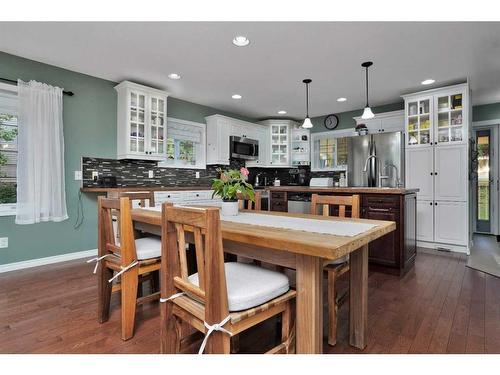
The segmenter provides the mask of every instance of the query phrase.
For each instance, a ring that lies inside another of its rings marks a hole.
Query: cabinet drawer
[[[159,205],[165,201],[178,202],[182,201],[183,197],[181,192],[171,192],[162,191],[158,192],[155,192],[155,205]]]
[[[386,209],[392,208],[392,211],[400,209],[400,198],[398,195],[390,196],[391,195],[368,196],[364,195],[362,201],[362,206],[367,209],[377,208]]]
[[[183,199],[186,200],[200,200],[211,199],[212,192],[210,191],[190,191],[188,192],[184,192],[184,196]]]
[[[286,193],[284,192],[271,192],[271,199],[274,200],[278,200],[282,201],[286,200]]]

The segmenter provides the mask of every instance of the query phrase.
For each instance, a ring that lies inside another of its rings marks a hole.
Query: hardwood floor
[[[326,353],[500,353],[500,279],[466,267],[465,255],[430,252],[421,250],[417,257],[415,268],[402,278],[371,271],[369,278],[369,322],[368,345],[364,352],[348,346],[347,317],[347,303],[340,308],[337,346],[333,347],[327,345],[325,331],[324,347]],[[0,353],[159,353],[159,310],[156,302],[138,307],[135,337],[124,343],[120,338],[120,315],[118,295],[113,296],[110,320],[101,326],[97,321],[97,279],[92,273],[93,266],[80,260],[14,272],[0,274]],[[240,342],[241,352],[261,352],[272,345],[276,337],[276,323],[271,321],[241,335]],[[346,285],[346,279],[341,279],[340,283]]]

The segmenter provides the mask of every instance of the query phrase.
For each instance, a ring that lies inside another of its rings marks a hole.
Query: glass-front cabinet
[[[406,137],[406,147],[436,146],[465,143],[468,135],[467,119],[468,113],[468,95],[467,86],[463,84],[444,88],[430,90],[416,94],[405,96],[405,115]]]
[[[165,160],[166,156],[166,132],[167,100],[168,94],[160,90],[136,84],[128,81],[124,81],[115,87],[118,93],[117,130],[117,159]]]
[[[432,143],[431,114],[431,107],[432,99],[430,97],[417,99],[407,102],[406,107],[406,118],[407,140],[407,145],[411,146],[424,145],[428,145]]]
[[[464,132],[464,94],[461,92],[454,92],[436,96],[436,103],[437,123],[435,139],[438,144],[463,142],[465,137]]]
[[[286,165],[290,164],[289,159],[289,128],[288,124],[271,124],[271,165]]]

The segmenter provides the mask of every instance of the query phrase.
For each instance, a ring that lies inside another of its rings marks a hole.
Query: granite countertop
[[[415,193],[419,191],[419,189],[393,188],[364,187],[320,187],[298,186],[270,186],[265,189],[271,191],[296,192],[305,192],[303,193],[312,192],[310,193],[319,192],[344,193],[349,193],[356,194],[354,193],[375,194],[388,194],[403,195]]]

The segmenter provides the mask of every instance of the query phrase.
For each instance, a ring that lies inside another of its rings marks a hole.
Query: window
[[[206,169],[205,150],[206,128],[204,124],[187,121],[171,118],[167,118],[166,160],[158,164],[159,167],[187,168],[196,169]]]
[[[16,207],[16,194],[17,180],[16,176],[17,170],[17,89],[15,85],[0,84],[0,216],[11,215],[15,215]]]
[[[347,138],[340,133],[339,134],[331,132],[326,132],[322,133],[316,133],[312,134],[312,171],[342,171],[347,169],[347,156],[348,152],[347,143]]]

